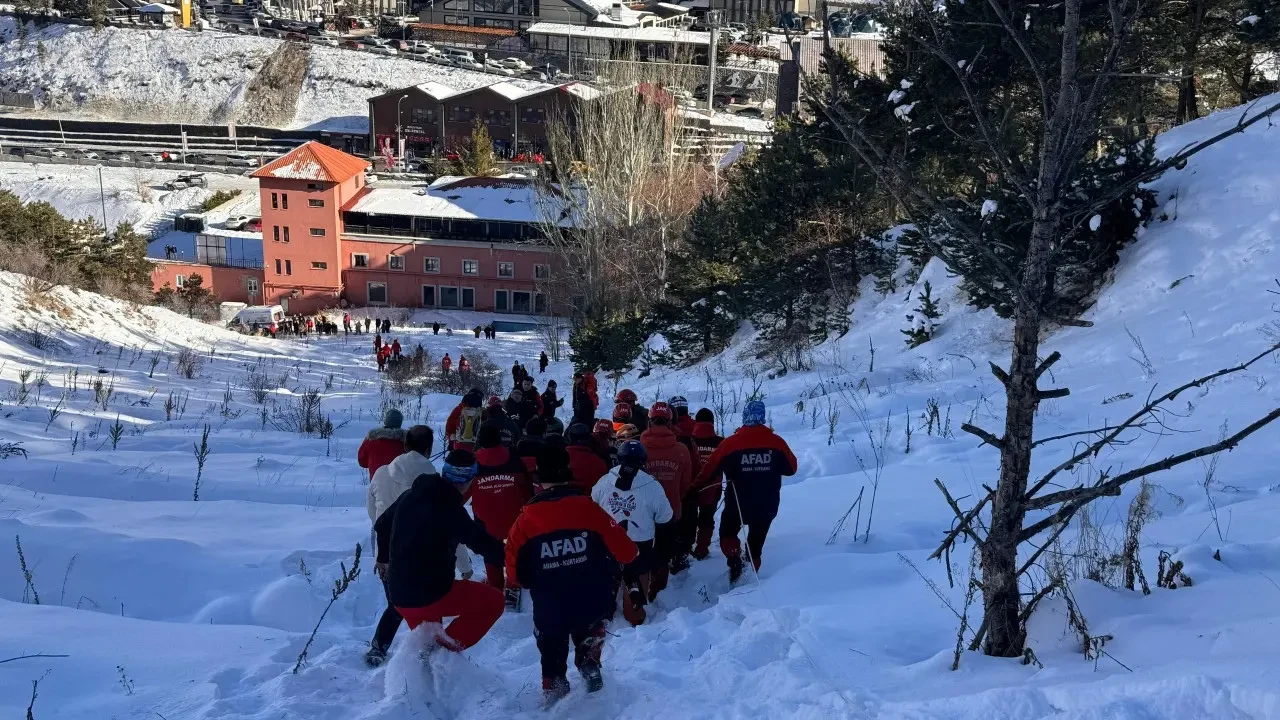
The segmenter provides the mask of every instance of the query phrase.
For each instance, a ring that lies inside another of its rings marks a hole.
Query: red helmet
[[[608,420],[600,419],[595,422],[593,429],[593,434],[600,434],[612,436],[613,432],[613,424]]]
[[[671,406],[667,402],[660,401],[653,403],[649,410],[648,416],[651,421],[656,420],[671,421],[673,417],[673,411]]]
[[[487,402],[487,406],[491,408],[502,408],[502,401],[497,395],[491,395]]]
[[[622,389],[617,394],[615,398],[615,403],[625,403],[631,405],[635,405],[638,399],[636,393],[629,389]]]
[[[613,418],[616,420],[629,420],[632,416],[631,405],[620,402],[615,407],[613,413]]]

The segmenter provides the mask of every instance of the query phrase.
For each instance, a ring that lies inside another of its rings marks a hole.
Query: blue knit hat
[[[764,425],[766,418],[766,408],[763,402],[758,400],[753,400],[746,403],[743,411],[742,422],[742,426],[753,426]]]
[[[466,450],[457,449],[449,452],[444,461],[441,471],[441,476],[451,483],[460,485],[471,481],[477,473],[478,467],[474,455]]]

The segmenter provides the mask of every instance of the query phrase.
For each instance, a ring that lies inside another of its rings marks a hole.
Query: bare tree
[[[604,316],[640,313],[664,295],[670,253],[680,243],[689,217],[714,180],[710,170],[689,156],[673,152],[682,129],[682,117],[672,95],[663,88],[686,85],[690,81],[682,75],[697,70],[681,63],[661,64],[620,62],[609,65],[609,86],[580,99],[548,124],[548,150],[557,174],[542,181],[544,225],[551,244],[559,250],[565,265],[540,283],[555,304],[575,300],[584,308]]]
[[[814,100],[854,151],[912,219],[941,219],[951,239],[986,257],[1012,299],[1012,351],[1008,369],[991,366],[1005,390],[1005,428],[1000,435],[966,424],[963,428],[1000,451],[998,482],[967,512],[942,490],[959,519],[935,555],[947,555],[956,538],[964,534],[980,544],[986,654],[1011,657],[1023,655],[1026,619],[1019,581],[1027,566],[1018,563],[1019,544],[1053,528],[1057,534],[1078,508],[1100,495],[1117,493],[1126,482],[1232,446],[1280,414],[1279,409],[1220,442],[1100,481],[1091,487],[1036,496],[1055,475],[1090,455],[1077,456],[1028,489],[1036,413],[1041,400],[1068,396],[1068,389],[1040,389],[1038,380],[1059,357],[1057,352],[1040,361],[1041,335],[1049,323],[1090,325],[1074,318],[1051,317],[1044,309],[1060,239],[1098,209],[1168,169],[1182,166],[1191,156],[1279,111],[1280,102],[1253,112],[1248,108],[1233,127],[1170,155],[1082,213],[1065,214],[1065,202],[1084,161],[1101,137],[1102,105],[1119,70],[1141,5],[1137,0],[1106,0],[1106,27],[1082,24],[1082,0],[1069,0],[1039,12],[1055,13],[1055,48],[1030,37],[1030,8],[1014,0],[984,0],[998,20],[998,27],[1030,77],[1035,99],[1029,117],[1012,118],[973,87],[968,70],[976,60],[952,50],[946,16],[931,0],[908,0],[907,5],[932,31],[913,38],[920,50],[948,67],[965,99],[973,151],[987,165],[997,167],[1027,205],[1032,218],[1026,255],[1020,270],[1003,262],[984,241],[980,224],[958,214],[896,150],[886,145],[867,117],[838,102],[838,91]],[[1137,418],[1101,435],[1090,447],[1094,453],[1180,391],[1176,390],[1145,406]],[[989,502],[991,519],[985,538],[974,531],[974,520]],[[1033,143],[1019,143],[1013,125],[1038,127]],[[935,254],[951,266],[953,259],[942,242],[926,238]],[[1047,519],[1026,525],[1028,512],[1057,506]],[[1181,389],[1208,381],[1204,377]]]

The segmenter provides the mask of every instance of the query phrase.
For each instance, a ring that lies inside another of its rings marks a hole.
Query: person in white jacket
[[[647,461],[647,451],[638,440],[630,440],[620,445],[617,457],[619,464],[598,481],[592,491],[592,498],[624,528],[639,550],[637,558],[623,567],[623,578],[626,588],[623,598],[623,616],[633,625],[643,624],[647,614],[645,609],[649,588],[650,572],[655,561],[654,540],[657,526],[672,522],[673,510],[661,482],[642,470]]]
[[[416,478],[424,474],[439,474],[429,458],[433,442],[433,432],[428,426],[418,425],[409,429],[406,435],[405,452],[375,472],[369,484],[367,496],[367,510],[372,524],[404,493],[409,490]],[[384,661],[402,619],[388,598],[388,604],[377,625],[366,660],[372,666],[376,667]],[[471,560],[467,550],[462,544],[457,548],[456,567],[463,579],[470,579],[473,573]]]

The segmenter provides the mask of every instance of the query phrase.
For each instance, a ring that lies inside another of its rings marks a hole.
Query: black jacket
[[[572,407],[573,411],[572,422],[585,424],[591,427],[595,421],[596,410],[589,393],[581,384],[575,384],[572,393]]]
[[[482,423],[482,427],[490,426],[495,427],[500,431],[503,446],[514,453],[522,434],[521,429],[503,410],[491,407],[488,411],[488,418]]]
[[[552,389],[548,389],[542,393],[542,413],[544,418],[554,418],[556,415],[556,410],[564,405],[564,399],[558,399],[556,391]]]
[[[422,474],[377,520],[374,527],[377,536],[378,562],[390,562],[387,582],[389,599],[395,607],[423,607],[433,604],[448,594],[454,581],[457,545],[462,544],[484,557],[486,564],[501,565],[504,558],[503,543],[492,537],[468,515],[463,506],[463,497],[450,483],[437,474]]]

